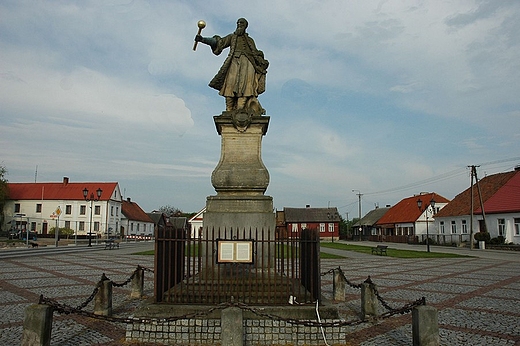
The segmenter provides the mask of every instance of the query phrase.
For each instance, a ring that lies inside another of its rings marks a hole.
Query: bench
[[[384,245],[377,245],[377,247],[373,247],[372,250],[372,254],[383,255],[387,255],[387,250],[388,246]]]
[[[105,241],[105,250],[108,249],[110,250],[116,248],[120,249],[119,248],[119,242],[117,242],[113,239],[109,239]]]

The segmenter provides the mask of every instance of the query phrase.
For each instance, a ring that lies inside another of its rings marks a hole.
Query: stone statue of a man
[[[221,68],[209,84],[209,86],[219,91],[219,94],[225,97],[226,103],[226,111],[235,111],[244,110],[255,115],[265,114],[265,110],[260,105],[258,101],[257,96],[265,91],[265,81],[267,70],[269,63],[264,57],[263,52],[257,49],[253,39],[245,32],[248,25],[247,19],[241,18],[237,20],[237,27],[235,32],[223,37],[216,35],[212,37],[203,37],[199,35],[195,36],[195,41],[209,45],[215,55],[219,55],[224,49],[229,47],[229,53]]]

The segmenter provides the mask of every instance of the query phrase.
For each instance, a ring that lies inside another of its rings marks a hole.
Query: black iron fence
[[[205,229],[202,233],[202,237],[195,239],[187,238],[184,231],[164,230],[157,233],[155,241],[156,252],[155,265],[155,302],[175,304],[220,304],[228,302],[235,302],[253,305],[283,305],[291,303],[308,304],[313,303],[320,299],[319,235],[313,230],[307,230],[298,238],[277,238],[270,229],[233,229]]]

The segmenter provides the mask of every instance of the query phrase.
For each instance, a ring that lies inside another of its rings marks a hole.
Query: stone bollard
[[[131,281],[131,292],[130,297],[132,298],[136,298],[140,299],[143,295],[144,285],[144,268],[138,266],[136,270],[135,274]]]
[[[112,316],[112,282],[106,277],[103,272],[99,285],[99,289],[97,293],[94,298],[94,314],[106,316]]]
[[[339,269],[334,269],[333,276],[333,299],[336,301],[345,301],[345,298],[346,284],[341,274],[341,270]]]
[[[53,309],[51,306],[42,304],[35,304],[27,307],[25,311],[25,317],[21,345],[24,346],[50,346],[51,337],[53,314]]]
[[[228,346],[243,346],[244,344],[243,314],[241,309],[236,307],[230,307],[222,310],[221,315],[221,344]]]
[[[375,292],[375,285],[369,282],[368,283],[369,279],[361,284],[361,318],[364,320],[370,316],[374,317],[377,316],[377,298]]]
[[[438,323],[438,312],[435,307],[424,305],[413,307],[412,314],[412,326],[413,346],[438,346],[440,342]]]

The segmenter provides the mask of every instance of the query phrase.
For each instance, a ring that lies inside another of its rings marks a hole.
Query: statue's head
[[[245,32],[248,25],[248,23],[246,19],[244,18],[239,18],[237,21],[237,28],[235,32],[235,33],[239,35],[243,35]]]

